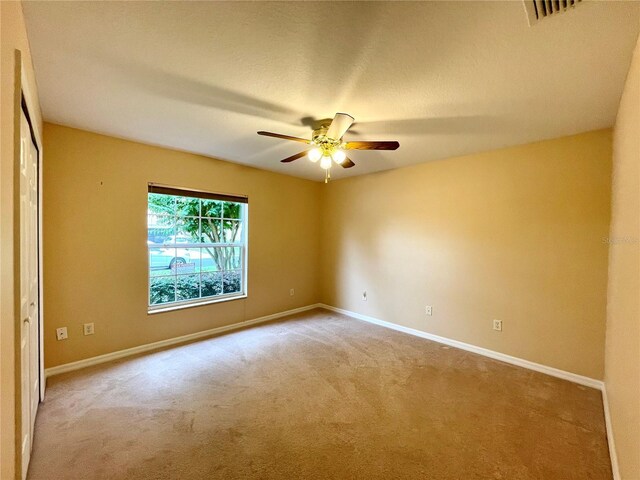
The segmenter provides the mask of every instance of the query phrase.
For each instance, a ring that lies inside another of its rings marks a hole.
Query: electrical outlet
[[[362,299],[363,301],[367,301],[367,292],[365,291],[363,291],[362,295]]]
[[[431,316],[432,316],[432,306],[428,305],[425,307],[425,311],[426,315]]]
[[[294,296],[295,295],[295,291],[292,287],[290,290],[290,296]]]
[[[67,327],[56,328],[56,337],[58,341],[67,339],[68,337]]]
[[[93,335],[95,333],[94,328],[94,323],[86,323],[84,324],[83,325],[83,332],[85,336],[89,335]]]
[[[502,320],[498,320],[494,319],[493,322],[493,330],[498,331],[502,331]]]

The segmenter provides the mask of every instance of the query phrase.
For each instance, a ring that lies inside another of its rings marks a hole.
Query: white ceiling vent
[[[582,0],[523,0],[524,5],[526,10],[530,26],[547,17],[556,16],[573,8],[578,4],[582,2]]]

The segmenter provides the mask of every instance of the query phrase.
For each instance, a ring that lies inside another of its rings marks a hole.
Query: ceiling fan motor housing
[[[342,147],[343,142],[339,139],[333,139],[326,136],[328,128],[323,126],[314,130],[312,136],[312,143],[317,146],[322,150],[324,155],[330,155],[334,151]]]
[[[328,130],[328,126],[323,125],[318,128],[313,130],[312,135],[312,139],[315,143],[317,140],[319,144],[318,139],[326,137],[326,134]]]

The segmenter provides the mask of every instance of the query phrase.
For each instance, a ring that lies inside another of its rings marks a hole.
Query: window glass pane
[[[175,235],[175,217],[167,215],[149,215],[148,216],[148,246],[161,245],[167,241],[171,237]]]
[[[149,248],[149,265],[150,271],[161,271],[160,275],[168,275],[172,273],[170,271],[179,260],[177,257],[177,253],[175,248],[168,248],[165,246],[158,248]]]
[[[208,272],[219,271],[224,268],[224,258],[223,251],[222,247],[203,247],[202,252],[201,262],[203,272]]]
[[[206,297],[218,295],[222,294],[222,273],[203,273],[201,276],[201,293],[202,297]]]
[[[153,271],[162,271],[161,275],[188,273],[194,273],[194,265],[189,263],[188,253],[187,249],[175,248],[166,248],[166,247],[160,250],[150,249],[150,269]]]
[[[224,219],[241,219],[241,208],[242,204],[229,202],[224,202]]]
[[[171,262],[175,256],[175,249],[157,248],[149,248],[149,270],[151,276],[163,276],[171,274]]]
[[[177,275],[176,292],[176,300],[179,301],[199,298],[200,294],[200,279],[198,274],[193,274],[189,275]]]
[[[241,268],[242,264],[242,249],[239,247],[223,247],[224,251],[224,270],[236,270]]]
[[[156,214],[175,215],[175,197],[170,195],[148,193],[148,210],[150,214]]]
[[[223,273],[223,294],[234,293],[240,292],[242,283],[241,280],[241,275],[240,271],[229,271]]]
[[[199,273],[201,269],[201,248],[178,248],[177,251],[178,256],[185,259],[186,261],[185,265],[182,267],[178,273]]]
[[[178,196],[176,199],[176,208],[178,216],[187,216],[200,217],[200,198],[194,198]]]
[[[198,217],[178,217],[176,225],[176,234],[174,238],[175,243],[178,244],[198,243],[198,239],[200,235],[200,223]]]
[[[149,274],[150,278],[153,277],[158,277],[169,276],[173,275],[173,271],[169,269],[152,269],[154,270],[150,270]]]
[[[243,292],[244,256],[245,204],[205,199],[183,195],[148,194],[148,226],[149,305],[157,305],[239,293]],[[221,246],[228,243],[238,244],[232,247]]]
[[[214,200],[210,200],[202,199],[202,205],[201,216],[206,217],[215,217],[220,218],[222,210],[222,202]]]
[[[171,266],[171,272],[178,275],[182,274],[191,273],[195,273],[195,269],[193,263],[190,263],[187,258],[184,257],[184,252],[177,251],[178,256],[172,261]]]
[[[219,243],[223,242],[222,237],[222,224],[221,220],[217,220],[209,218],[202,218],[201,221],[201,239],[202,243]]]
[[[175,277],[152,277],[150,280],[150,296],[149,303],[152,305],[161,304],[175,301]]]
[[[237,243],[241,241],[242,237],[242,224],[240,221],[232,220],[226,220],[226,218],[223,222],[224,234],[224,243]]]

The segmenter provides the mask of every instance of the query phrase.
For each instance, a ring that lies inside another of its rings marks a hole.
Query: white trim
[[[606,387],[606,385],[603,385],[602,392],[602,398],[603,404],[607,438],[613,476],[613,480],[621,480],[616,450],[615,445],[608,398]]]
[[[55,375],[68,372],[130,356],[173,345],[211,336],[222,333],[269,321],[275,319],[307,311],[316,308],[320,308],[321,304],[313,304],[277,313],[211,329],[134,347],[105,354],[49,368],[44,371],[47,378]]]
[[[36,112],[35,106],[37,104],[37,97],[31,92],[26,74],[26,69],[23,62],[21,68],[21,93],[24,95],[27,108],[30,113],[30,117],[32,121],[32,126],[38,145],[40,152],[42,152],[43,137],[35,118],[32,114]],[[21,60],[23,60],[22,55],[21,56]]]
[[[21,94],[24,98],[28,114],[30,119],[38,150],[38,248],[39,296],[38,300],[39,342],[39,379],[40,401],[44,400],[46,385],[46,378],[44,366],[44,289],[43,234],[43,161],[44,157],[43,150],[43,136],[34,114],[41,111],[34,106],[39,105],[38,99],[31,90],[29,84],[26,74],[26,70],[21,51],[21,80],[20,84]]]
[[[407,327],[343,309],[324,304],[319,305],[325,309],[346,315],[353,318],[423,338],[498,360],[507,363],[532,370],[579,384],[585,386],[603,390],[604,384],[602,381],[544,365],[477,346]]]
[[[384,327],[444,344],[467,351],[566,380],[582,385],[602,390],[602,396],[607,437],[613,474],[613,480],[621,480],[614,441],[608,399],[604,382],[558,369],[483,348],[385,321],[321,303],[317,303],[302,307],[212,329],[143,345],[65,364],[53,367],[45,370],[45,378],[68,372],[161,348],[238,329],[317,308],[321,308]]]
[[[423,338],[488,357],[514,365],[566,380],[581,385],[601,390],[610,460],[613,474],[613,480],[621,480],[614,438],[606,387],[605,383],[599,380],[558,369],[473,345],[396,324],[365,315],[321,303],[319,307],[357,319],[405,333]]]
[[[26,113],[29,120],[29,125],[37,151],[37,187],[38,191],[37,206],[37,225],[38,229],[37,240],[38,288],[38,366],[39,396],[35,414],[37,416],[39,404],[44,400],[46,384],[46,378],[44,370],[44,310],[43,293],[44,289],[43,276],[43,240],[42,229],[43,221],[42,196],[43,149],[43,137],[38,121],[41,117],[36,118],[35,113],[40,113],[38,98],[30,88],[24,61],[23,52],[20,50],[20,93],[19,116],[23,115],[22,101],[24,97]],[[20,466],[20,477],[26,480],[28,467],[31,459],[31,451],[35,429],[30,435],[31,445],[29,445],[29,454],[26,467],[24,456],[25,449],[24,440],[20,443],[20,449],[16,448],[18,458],[15,465]],[[15,432],[22,436],[24,430],[22,426],[24,419],[20,418],[20,432]],[[21,369],[22,362],[20,360],[20,372],[22,382],[25,374]],[[21,331],[18,330],[19,335],[18,339],[21,340]],[[32,392],[31,383],[28,390]],[[31,413],[31,403],[28,408]],[[24,403],[24,398],[20,401]]]
[[[171,302],[154,306],[148,306],[147,314],[151,315],[195,307],[230,301],[242,299],[246,299],[248,295],[241,293],[233,293],[225,296],[207,297],[191,300],[179,302]]]

